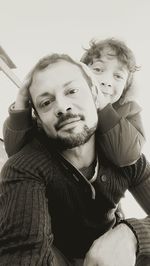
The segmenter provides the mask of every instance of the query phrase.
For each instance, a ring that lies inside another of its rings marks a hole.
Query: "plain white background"
[[[137,80],[139,91],[139,100],[143,108],[142,116],[147,138],[147,142],[143,150],[150,161],[150,124],[149,126],[150,105],[149,101],[150,95],[150,75],[149,71],[150,59],[150,32],[149,28],[150,22],[150,0],[56,0],[12,0],[0,0],[0,44],[5,50],[18,68],[12,71],[22,80],[27,73],[40,57],[52,52],[60,52],[69,54],[79,60],[83,52],[83,48],[87,48],[89,41],[93,38],[98,38],[102,39],[108,37],[114,37],[119,38],[127,43],[127,44],[134,52],[137,60],[137,64],[141,66],[141,70],[137,74]],[[8,106],[14,101],[18,88],[0,71],[0,137],[2,137],[2,128],[3,122],[7,115]],[[132,198],[128,195],[126,200],[122,200],[127,216],[132,216],[141,217],[145,214],[139,209]]]

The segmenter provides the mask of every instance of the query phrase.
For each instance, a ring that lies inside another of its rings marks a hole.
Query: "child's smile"
[[[126,85],[126,84],[128,77],[129,72],[126,66],[122,63],[113,55],[102,55],[100,59],[93,59],[93,63],[89,65],[90,68],[95,75],[100,84],[100,88],[102,92],[107,99],[109,99],[110,103],[114,103],[114,102],[118,101],[122,94]]]

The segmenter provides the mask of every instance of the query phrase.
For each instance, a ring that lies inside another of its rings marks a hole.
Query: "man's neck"
[[[69,149],[62,151],[62,154],[64,157],[66,159],[71,163],[78,169],[80,169],[84,167],[87,167],[94,161],[95,157],[95,136],[93,135],[88,142],[83,145],[70,149]]]

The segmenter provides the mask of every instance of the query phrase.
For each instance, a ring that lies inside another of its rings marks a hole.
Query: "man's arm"
[[[130,187],[129,189],[132,194],[136,200],[144,210],[147,214],[147,217],[143,219],[130,218],[125,221],[130,228],[132,229],[136,236],[138,240],[138,255],[141,256],[150,256],[150,163],[146,160],[145,156],[142,155],[136,164],[135,164],[129,168],[131,170],[125,169],[127,175],[127,172],[129,177],[130,175]]]
[[[147,161],[143,154],[138,161],[134,165],[122,168],[122,172],[128,180],[130,190],[133,195],[139,203],[148,214],[146,218],[142,219],[136,219],[134,218],[123,220],[115,227],[107,232],[96,240],[91,247],[85,258],[84,266],[99,265],[99,266],[103,265],[112,266],[112,265],[119,266],[135,266],[135,260],[147,260],[150,256],[150,165]]]
[[[36,175],[36,171],[25,168],[30,163],[25,160],[22,164],[16,155],[15,159],[11,158],[4,166],[1,173],[0,194],[0,265],[22,266],[27,265],[51,265],[53,256],[52,245],[53,236],[51,230],[51,225],[50,216],[48,212],[48,203],[45,194],[45,185],[43,180]]]

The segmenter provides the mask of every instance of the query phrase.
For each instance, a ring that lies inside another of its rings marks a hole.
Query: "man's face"
[[[106,54],[102,55],[100,59],[94,59],[92,64],[89,65],[90,68],[95,75],[100,85],[100,88],[105,97],[109,100],[110,103],[114,103],[119,100],[121,96],[126,85],[129,73],[129,72],[125,66],[120,62],[118,60],[115,56],[110,56]]]
[[[81,71],[79,67],[71,63],[64,60],[61,60],[49,66],[41,71],[36,72],[34,75],[32,84],[30,88],[31,97],[36,110],[43,127],[48,136],[59,141],[63,144],[65,148],[72,148],[84,144],[94,133],[96,129],[97,123],[97,112],[89,86]]]

